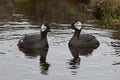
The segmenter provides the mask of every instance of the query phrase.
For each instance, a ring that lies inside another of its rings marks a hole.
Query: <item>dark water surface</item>
[[[20,18],[20,20],[19,21],[5,20],[4,22],[0,22],[0,80],[81,80],[120,80],[120,75],[119,77],[120,71],[120,43],[119,30],[115,30],[99,28],[90,27],[86,27],[85,26],[81,33],[88,33],[94,35],[100,41],[100,45],[97,49],[93,50],[88,50],[88,54],[86,49],[82,51],[84,52],[81,52],[85,55],[80,55],[80,60],[74,60],[68,47],[68,42],[72,36],[73,34],[73,30],[67,29],[67,27],[57,28],[52,27],[52,32],[48,34],[49,48],[47,52],[47,50],[32,52],[25,53],[19,50],[17,46],[18,40],[25,34],[32,34],[34,33],[39,34],[40,30],[39,29],[39,25],[31,25],[30,21],[28,19]],[[42,63],[40,60],[39,52],[42,53],[48,53],[47,57],[46,62]]]

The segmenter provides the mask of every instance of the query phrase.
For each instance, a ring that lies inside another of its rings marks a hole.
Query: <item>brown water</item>
[[[64,27],[60,27],[56,29],[56,28],[52,26],[52,32],[48,34],[49,47],[48,52],[47,51],[47,50],[25,53],[19,50],[17,46],[18,40],[25,34],[29,34],[38,33],[38,35],[40,31],[39,29],[39,25],[32,25],[28,19],[26,19],[21,15],[24,18],[20,18],[19,21],[13,20],[4,20],[4,22],[0,22],[0,80],[81,80],[120,80],[120,75],[119,77],[120,71],[120,43],[119,30],[115,30],[99,28],[90,27],[86,27],[85,26],[81,33],[88,33],[94,35],[99,40],[100,44],[100,45],[97,49],[93,50],[87,50],[89,51],[83,50],[83,52],[81,52],[85,55],[80,55],[80,60],[75,61],[72,56],[67,44],[68,44],[68,42],[72,36],[74,31],[66,28],[69,26]],[[47,53],[47,57],[46,58],[46,62],[42,63],[41,64],[40,59],[39,52],[42,53]]]

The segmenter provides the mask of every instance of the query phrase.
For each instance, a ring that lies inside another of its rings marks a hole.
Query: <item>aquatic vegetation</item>
[[[51,1],[47,0],[21,0],[23,1],[18,1],[16,5],[18,8],[18,10],[28,15],[32,16],[36,16],[36,20],[48,21],[53,22],[65,22],[63,23],[70,21],[72,21],[77,18],[77,19],[79,18],[83,20],[90,18],[90,15],[89,17],[88,12],[84,11],[82,6],[80,6],[80,4],[87,5],[87,3],[90,1],[88,0],[84,0],[88,2],[85,2],[82,0],[78,1],[80,0],[49,0]],[[14,0],[16,1],[18,0]]]
[[[16,7],[18,8],[18,13],[19,11],[31,16],[34,16],[35,18],[35,20],[39,21],[39,20],[51,22],[60,22],[64,23],[72,21],[77,18],[77,19],[81,19],[83,21],[89,20],[94,18],[92,17],[95,16],[95,18],[99,20],[101,24],[106,25],[119,25],[120,23],[120,0],[101,0],[97,2],[97,0],[14,0],[15,2],[17,1]],[[94,13],[92,16],[93,11]],[[92,10],[95,9],[95,11]]]
[[[100,2],[99,2],[96,7],[95,16],[96,18],[100,20],[102,24],[107,25],[119,25],[120,23],[120,4],[119,6],[120,2],[119,0],[104,0]]]
[[[11,14],[13,11],[14,6],[12,2],[12,0],[0,0],[0,20],[6,18],[11,15]]]

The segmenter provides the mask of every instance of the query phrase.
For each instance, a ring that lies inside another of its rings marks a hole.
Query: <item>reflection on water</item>
[[[38,49],[30,49],[32,50],[28,49],[25,49],[21,48],[23,49],[19,48],[19,50],[23,52],[27,58],[33,59],[34,58],[38,56],[40,56],[40,60],[39,58],[40,62],[40,67],[41,73],[47,75],[48,73],[49,68],[50,64],[46,62],[46,57],[48,52],[48,48]]]
[[[73,70],[74,69],[76,71],[71,71],[73,75],[76,75],[77,73],[76,68],[77,70],[80,66],[81,58],[78,56],[88,56],[92,55],[92,51],[93,53],[94,48],[79,48],[69,47],[69,49],[71,53],[74,58],[71,60],[70,59],[69,65],[71,66],[68,68]]]
[[[115,48],[113,49],[116,49],[115,54],[116,52],[116,55],[120,56],[120,41],[114,41],[116,42],[111,42],[111,46]]]
[[[118,41],[111,42],[111,46],[115,49],[114,55],[118,57],[120,57],[120,41],[116,40]],[[119,61],[115,61],[112,65],[120,65],[120,60],[119,62],[117,62]]]
[[[114,65],[120,65],[120,62],[116,62],[118,63],[111,64]]]
[[[76,58],[78,59],[74,58],[70,60],[69,63],[70,66],[68,68],[72,70],[72,72],[71,70],[72,75],[76,75],[78,73],[77,69],[79,69],[80,65],[81,58]]]
[[[48,75],[48,69],[49,71],[50,64],[46,62],[40,62],[40,69],[42,74],[47,75]]]
[[[70,39],[73,34],[73,30],[66,29],[66,26],[64,24],[60,25],[62,27],[56,27],[58,28],[52,26],[52,33],[48,34],[48,40],[50,45],[49,52],[49,56],[47,56],[48,50],[48,49],[37,50],[19,49],[18,49],[17,45],[19,38],[20,38],[25,34],[37,34],[40,32],[39,27],[39,25],[34,25],[27,19],[24,16],[17,14],[13,16],[19,17],[15,19],[10,19],[3,22],[0,22],[0,71],[1,69],[0,76],[0,80],[34,80],[35,77],[36,79],[37,80],[48,80],[46,79],[55,80],[76,80],[99,80],[107,80],[105,79],[113,80],[113,78],[118,79],[120,79],[119,75],[120,71],[120,45],[119,30],[114,30],[99,28],[90,27],[86,27],[81,31],[84,33],[88,33],[93,35],[99,40],[101,45],[96,49],[94,50],[90,48],[81,49],[73,48],[68,48],[67,45]],[[46,61],[46,56],[50,63],[50,64]],[[72,58],[72,56],[76,56],[79,58]],[[50,65],[52,63],[52,67],[50,67]],[[47,77],[43,76],[47,74]],[[25,56],[27,58],[24,58],[24,54]],[[71,74],[76,76],[71,76]],[[68,64],[64,63],[68,62]],[[66,60],[71,59],[68,61]],[[38,58],[37,59],[33,59],[36,58]],[[37,61],[39,58],[38,62]]]
[[[91,55],[94,49],[95,48],[79,48],[69,47],[69,51],[70,50],[72,55],[74,58],[78,58],[80,54],[82,56],[87,56]]]
[[[113,36],[112,37],[113,39],[117,39],[120,40],[120,28],[116,29],[115,30],[112,34]]]
[[[5,54],[7,53],[0,52],[0,54]]]

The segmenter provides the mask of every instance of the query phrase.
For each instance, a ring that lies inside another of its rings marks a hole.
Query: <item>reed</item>
[[[120,0],[103,0],[102,2],[98,4],[99,8],[100,10],[101,8],[101,17],[99,19],[102,24],[107,25],[119,25],[120,23],[120,7],[119,3],[120,5]],[[97,9],[96,8],[96,10],[97,10]]]

